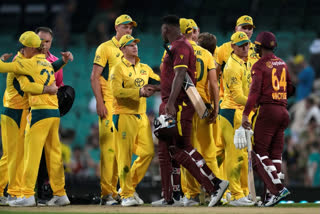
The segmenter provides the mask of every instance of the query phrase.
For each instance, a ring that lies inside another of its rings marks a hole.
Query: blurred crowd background
[[[290,126],[286,131],[283,159],[286,185],[316,187],[320,187],[320,35],[320,1],[316,0],[241,0],[224,1],[202,0],[163,0],[159,1],[97,0],[86,1],[66,0],[1,0],[0,5],[0,46],[1,54],[6,52],[13,53],[17,51],[16,45],[20,34],[27,30],[34,30],[40,26],[47,26],[53,29],[54,33],[53,45],[50,51],[58,57],[61,50],[70,50],[74,56],[74,61],[64,68],[64,83],[75,88],[76,92],[76,97],[74,105],[69,113],[61,119],[61,128],[60,133],[67,179],[99,179],[99,164],[100,154],[98,134],[98,119],[95,109],[95,102],[90,83],[90,78],[95,50],[99,44],[112,38],[115,33],[114,28],[114,19],[121,14],[128,14],[138,23],[138,27],[133,30],[133,36],[142,39],[138,45],[141,61],[150,65],[158,73],[163,51],[160,32],[161,22],[161,16],[169,14],[175,14],[181,17],[192,18],[197,22],[201,32],[209,32],[216,35],[219,46],[225,42],[229,41],[238,17],[246,14],[252,16],[256,27],[252,39],[261,31],[271,31],[277,36],[278,44],[276,54],[287,62],[290,71],[291,77],[297,88],[295,97],[289,99],[289,109],[291,121]],[[140,186],[150,187],[159,185],[160,181],[157,157],[155,157],[145,178]],[[158,112],[159,96],[148,98],[148,113],[151,124]],[[6,74],[0,74],[0,95],[2,107],[2,98],[6,85]],[[158,141],[154,137],[155,149]]]

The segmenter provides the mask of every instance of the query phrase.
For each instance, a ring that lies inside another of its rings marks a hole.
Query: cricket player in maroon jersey
[[[248,120],[248,116],[255,106],[259,106],[253,120],[254,142],[252,156],[254,169],[259,175],[270,193],[268,198],[264,202],[264,206],[273,206],[290,193],[282,184],[280,179],[283,175],[281,172],[282,154],[284,142],[284,131],[288,125],[289,121],[289,116],[286,108],[287,104],[287,97],[291,96],[294,92],[294,87],[291,82],[286,63],[281,59],[274,55],[274,50],[277,45],[276,39],[273,33],[269,32],[260,32],[255,41],[256,47],[256,51],[261,57],[252,68],[252,83],[242,119],[242,126],[246,129],[250,129],[251,124]]]
[[[169,205],[182,207],[183,203],[179,203],[180,197],[175,199],[172,190],[171,178],[173,170],[172,161],[175,161],[187,169],[205,189],[211,196],[211,200],[208,206],[214,206],[219,202],[229,183],[228,181],[221,180],[216,177],[206,164],[203,158],[191,145],[191,140],[192,118],[195,111],[190,100],[185,92],[182,88],[182,85],[187,72],[195,84],[196,58],[192,47],[185,37],[180,33],[179,18],[173,15],[170,15],[163,18],[163,23],[161,29],[163,39],[165,43],[171,43],[171,48],[165,55],[161,69],[161,94],[162,102],[159,109],[159,115],[167,115],[175,119],[176,123],[176,131],[174,135],[164,141],[160,138],[158,152],[159,158],[163,195],[163,199],[152,203],[153,206],[164,206]]]

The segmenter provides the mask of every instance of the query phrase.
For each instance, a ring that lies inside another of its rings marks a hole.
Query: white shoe
[[[31,196],[27,198],[26,197],[18,198],[15,200],[9,201],[9,206],[20,207],[25,207],[36,206],[35,196]]]
[[[112,197],[112,194],[108,194],[108,195],[102,197],[101,200],[100,205],[105,205],[109,206],[113,205],[117,205],[120,203]]]
[[[9,205],[8,200],[8,198],[4,196],[1,196],[0,199],[0,206],[8,206]]]
[[[137,206],[138,204],[138,202],[133,198],[135,197],[128,197],[130,198],[126,198],[122,199],[121,205],[126,207],[129,206]]]
[[[63,196],[53,196],[53,198],[52,198],[47,202],[47,206],[65,206],[70,204],[70,202],[67,196],[65,195]]]
[[[216,192],[211,195],[211,199],[209,203],[208,207],[212,207],[216,205],[221,199],[224,193],[227,189],[229,185],[229,181],[223,180],[221,180],[220,184],[219,182],[219,187],[216,191]]]
[[[199,204],[199,202],[194,198],[190,197],[190,199],[187,198],[187,196],[184,196],[182,200],[183,200],[183,205],[187,207],[190,206],[198,206]]]
[[[137,192],[134,192],[134,198],[137,202],[139,205],[143,205],[144,203],[144,202],[139,196]]]
[[[253,206],[255,203],[247,198],[248,197],[244,197],[242,198],[241,198],[237,200],[233,200],[229,202],[230,205],[235,206]]]
[[[176,207],[180,207],[184,206],[184,204],[181,198],[179,199],[181,200],[175,200],[173,197],[172,201],[168,202],[163,198],[161,199],[153,202],[150,204],[154,207],[166,207],[171,206]]]
[[[266,207],[270,207],[275,206],[278,202],[279,204],[280,200],[288,196],[290,193],[288,189],[284,187],[283,190],[280,191],[279,195],[275,196],[277,195],[272,195],[269,201],[266,202],[264,206]]]

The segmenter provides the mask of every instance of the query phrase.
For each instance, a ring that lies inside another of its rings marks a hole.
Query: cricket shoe
[[[231,200],[229,203],[230,205],[235,206],[252,206],[256,203],[250,200],[246,197],[242,197],[242,198],[235,200]]]
[[[8,200],[8,198],[4,196],[1,196],[0,199],[0,206],[8,206],[9,205]]]
[[[70,204],[70,202],[67,196],[68,195],[64,195],[62,196],[53,196],[52,199],[51,199],[47,202],[47,206],[65,206]]]
[[[18,207],[27,207],[36,206],[35,196],[31,196],[27,198],[25,196],[21,198],[17,198],[16,200],[9,201],[9,206]]]
[[[154,207],[166,207],[170,206],[175,207],[180,207],[184,206],[184,204],[182,200],[181,199],[179,200],[175,200],[174,197],[171,201],[167,202],[164,198],[161,199],[153,202],[150,204]]]
[[[106,205],[108,206],[117,205],[120,203],[112,197],[112,194],[108,194],[108,195],[102,197],[100,203],[100,205]]]
[[[195,198],[197,197],[192,198],[194,197],[187,198],[187,196],[184,196],[182,200],[183,201],[183,205],[186,207],[193,206],[197,206],[199,205],[199,201]]]
[[[137,192],[134,192],[134,196],[133,196],[136,201],[137,201],[138,205],[143,205],[144,203],[144,202],[139,196]]]
[[[221,199],[223,195],[227,189],[229,185],[229,181],[224,180],[220,180],[222,181],[218,184],[215,185],[218,185],[218,189],[211,195],[211,199],[209,203],[208,207],[212,207],[216,205]]]
[[[127,198],[123,198],[121,204],[122,206],[126,207],[131,206],[135,206],[139,205],[138,202],[133,198],[135,197],[129,197]]]
[[[275,196],[277,195],[272,195],[269,201],[268,201],[263,205],[266,207],[270,207],[274,206],[280,202],[280,200],[288,196],[290,193],[288,189],[284,187],[283,190],[280,191],[279,195]]]

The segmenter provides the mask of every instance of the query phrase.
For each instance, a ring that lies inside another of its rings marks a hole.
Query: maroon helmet
[[[256,38],[255,43],[255,44],[259,45],[264,48],[273,50],[276,46],[277,48],[277,43],[276,38],[274,34],[270,32],[264,31],[265,32],[260,32]]]

